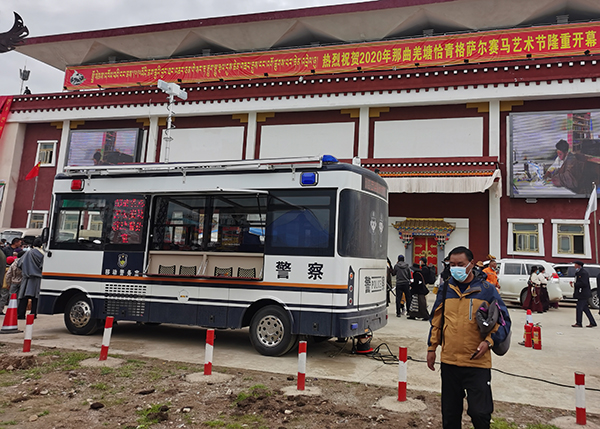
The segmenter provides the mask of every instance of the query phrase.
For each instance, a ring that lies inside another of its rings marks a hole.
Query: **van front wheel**
[[[78,293],[69,300],[65,308],[64,317],[65,324],[67,328],[72,334],[79,335],[89,335],[94,333],[98,328],[98,319],[92,318],[92,308],[90,300],[85,295]]]

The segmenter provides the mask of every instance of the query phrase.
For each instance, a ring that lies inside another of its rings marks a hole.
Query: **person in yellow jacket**
[[[435,370],[436,348],[441,345],[442,413],[443,429],[461,429],[463,402],[466,391],[468,406],[467,414],[470,416],[475,429],[489,429],[493,405],[491,386],[491,349],[495,342],[503,343],[510,331],[510,316],[496,288],[484,279],[480,272],[473,269],[475,265],[472,252],[468,248],[460,246],[452,250],[449,254],[451,277],[440,287],[430,318],[431,326],[428,339],[427,365],[431,370]],[[504,321],[504,325],[497,324],[487,335],[482,336],[476,318],[476,313],[485,300],[490,304],[496,300]]]

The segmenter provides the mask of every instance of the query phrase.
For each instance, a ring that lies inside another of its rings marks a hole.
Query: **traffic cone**
[[[17,296],[15,292],[11,296],[9,304],[4,320],[3,325],[0,331],[1,334],[17,333],[22,331],[18,330],[17,302]]]

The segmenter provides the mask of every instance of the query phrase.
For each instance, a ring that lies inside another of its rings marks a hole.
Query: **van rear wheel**
[[[288,352],[295,344],[297,340],[297,335],[293,335],[291,331],[291,321],[288,313],[282,307],[275,305],[270,305],[259,310],[252,319],[250,326],[250,340],[255,349],[260,353],[267,356],[281,356]]]
[[[99,323],[98,319],[92,318],[92,308],[90,300],[85,295],[78,293],[69,300],[65,308],[64,317],[65,324],[67,328],[72,334],[79,335],[92,335],[98,328]]]

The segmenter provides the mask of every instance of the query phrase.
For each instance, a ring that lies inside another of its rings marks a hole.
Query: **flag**
[[[595,183],[588,202],[587,208],[585,214],[584,220],[588,220],[592,212],[595,212],[597,209],[597,193],[596,186]]]
[[[39,170],[41,162],[38,162],[30,171],[25,178],[25,180],[29,180],[38,177],[39,174]]]
[[[0,96],[0,137],[1,137],[6,124],[7,118],[10,112],[10,109],[13,98],[5,96]]]

